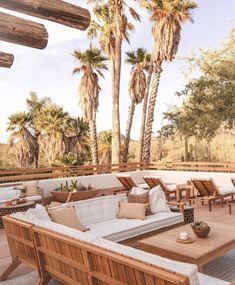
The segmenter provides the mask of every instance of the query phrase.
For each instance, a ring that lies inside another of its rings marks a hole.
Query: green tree
[[[110,131],[102,131],[99,135],[98,139],[99,143],[101,157],[100,162],[100,164],[111,164],[112,154],[112,132]]]
[[[135,20],[140,20],[139,16],[133,8],[128,6],[123,0],[103,0],[99,1],[92,0],[88,1],[95,4],[93,11],[97,21],[92,21],[88,31],[88,37],[96,37],[99,32],[99,40],[101,47],[109,58],[111,62],[112,93],[112,163],[120,163],[120,120],[119,107],[120,85],[122,55],[122,45],[124,40],[129,41],[129,31],[133,31],[134,27],[128,20],[126,12],[127,6],[131,15]]]
[[[83,73],[82,77],[80,81],[78,92],[80,105],[82,109],[84,118],[89,122],[90,133],[91,141],[91,146],[92,164],[97,166],[98,162],[98,147],[97,142],[96,119],[96,114],[98,110],[99,102],[99,94],[101,89],[99,85],[99,75],[104,77],[102,71],[107,70],[107,66],[104,62],[108,59],[103,56],[101,50],[98,49],[90,45],[90,48],[83,52],[76,50],[72,55],[80,62],[80,66],[74,69],[72,73]]]
[[[151,1],[143,0],[139,0],[141,6],[145,8],[149,11],[152,24],[152,32],[154,43],[152,53],[152,64],[153,72],[151,82],[149,98],[147,121],[146,122],[146,128],[144,142],[144,148],[143,159],[148,162],[150,159],[150,153],[152,129],[154,118],[154,112],[162,68],[163,61],[171,61],[175,58],[180,40],[181,24],[189,20],[192,20],[190,13],[192,9],[196,8],[195,2],[188,0],[149,0]]]

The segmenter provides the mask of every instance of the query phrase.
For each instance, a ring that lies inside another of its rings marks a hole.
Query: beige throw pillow
[[[87,228],[83,226],[78,217],[74,208],[72,207],[59,207],[61,208],[53,209],[48,209],[48,212],[50,216],[52,221],[65,226],[82,231],[83,232],[87,230]]]
[[[119,218],[135,219],[139,219],[144,220],[145,218],[146,209],[148,205],[137,203],[132,203],[120,202]]]
[[[23,183],[23,186],[27,188],[26,189],[25,195],[26,197],[31,196],[37,196],[38,194],[38,182],[33,181],[31,182],[27,182]]]

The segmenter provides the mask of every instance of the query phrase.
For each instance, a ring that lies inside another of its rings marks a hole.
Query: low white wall
[[[72,180],[73,181],[77,181],[82,183],[83,185],[88,186],[90,183],[92,187],[103,189],[116,187],[120,187],[122,186],[118,179],[116,178],[117,174],[118,173],[109,173],[111,174],[107,174],[91,175],[74,177],[66,178],[49,179],[43,180],[39,180],[39,186],[44,189],[44,195],[46,196],[50,196],[50,190],[53,190],[60,187],[62,182],[64,185],[67,181],[70,186]],[[143,183],[143,176],[149,174],[149,170],[140,170],[142,171],[124,172],[131,174],[132,177],[136,183]]]
[[[148,175],[153,175],[158,176],[168,183],[173,183],[180,184],[184,183],[192,178],[212,178],[217,185],[220,186],[224,185],[225,186],[232,186],[231,178],[235,178],[235,173],[231,173],[211,172],[197,172],[185,171],[155,170],[150,170]]]

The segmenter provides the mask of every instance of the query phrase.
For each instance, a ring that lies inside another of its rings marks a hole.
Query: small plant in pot
[[[206,222],[202,221],[196,221],[191,224],[192,229],[197,237],[202,238],[206,238],[208,235],[210,231],[210,228]]]
[[[54,190],[50,191],[53,196],[53,200],[58,202],[65,203],[71,201],[75,201],[87,199],[95,197],[98,191],[97,189],[93,188],[90,183],[86,188],[81,182],[75,181],[71,180],[73,181],[70,181],[70,185],[66,180],[65,184],[62,183],[60,187]]]

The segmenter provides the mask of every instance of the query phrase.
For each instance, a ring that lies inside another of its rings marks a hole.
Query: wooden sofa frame
[[[156,285],[154,284],[169,285],[177,284],[182,285],[189,285],[189,281],[187,276],[168,270],[126,257],[122,255],[78,240],[35,227],[33,227],[33,235],[39,263],[40,275],[41,277],[37,285],[46,285],[52,276],[64,284],[83,285],[125,285],[129,284],[138,285]]]
[[[38,268],[37,256],[33,240],[33,236],[32,229],[33,225],[29,223],[23,222],[7,216],[3,216],[3,220],[5,231],[7,238],[11,256],[12,260],[11,264],[5,270],[0,277],[0,281],[4,280],[22,263],[26,264],[34,269]]]
[[[5,280],[11,272],[13,272],[21,263],[25,263],[34,269],[39,271],[39,278],[37,285],[47,284],[51,276],[66,284],[74,284],[115,285],[134,284],[138,285],[151,284],[171,285],[176,283],[180,285],[188,285],[188,278],[182,275],[138,261],[132,259],[97,247],[47,230],[36,227],[31,224],[23,222],[5,215],[3,220],[12,258],[12,262],[4,272],[0,278],[1,281]],[[125,283],[129,280],[135,280],[135,283]],[[146,283],[141,283],[144,279]]]

